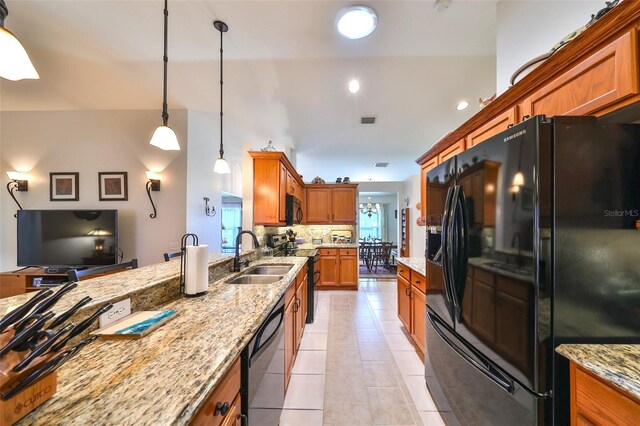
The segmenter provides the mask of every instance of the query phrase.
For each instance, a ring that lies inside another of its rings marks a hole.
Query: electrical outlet
[[[123,318],[131,314],[131,299],[128,298],[122,301],[113,304],[112,308],[104,314],[100,315],[99,320],[100,328],[103,328],[110,324]]]
[[[326,236],[328,232],[325,228],[322,232],[322,235],[325,236]]]
[[[180,249],[178,243],[170,243],[168,246],[169,250],[174,251],[176,251]]]

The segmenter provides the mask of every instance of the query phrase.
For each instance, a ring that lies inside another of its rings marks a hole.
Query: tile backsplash
[[[351,231],[353,241],[357,242],[357,226],[353,225],[298,225],[278,227],[255,225],[254,228],[254,232],[261,242],[264,240],[264,236],[268,234],[283,233],[290,228],[296,233],[298,238],[304,238],[305,243],[311,243],[313,238],[322,238],[322,243],[332,243],[331,238],[334,232],[338,232],[343,236],[345,231]]]

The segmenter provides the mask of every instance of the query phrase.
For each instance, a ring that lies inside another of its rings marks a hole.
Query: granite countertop
[[[232,274],[209,284],[209,293],[199,298],[181,297],[159,307],[178,311],[178,317],[140,340],[98,340],[59,370],[58,391],[51,400],[21,420],[20,424],[59,424],[70,423],[101,425],[111,424],[130,425],[187,424],[197,412],[280,298],[306,263],[307,259],[299,257],[266,258],[251,265],[267,263],[289,263],[295,266],[279,282],[266,285],[226,285]],[[135,286],[136,271],[128,271],[116,279]],[[149,274],[164,265],[155,268],[147,267]],[[109,276],[101,279],[109,282]]]
[[[426,277],[426,259],[422,257],[397,257],[396,260],[397,262],[402,264],[417,272],[418,272]]]
[[[640,345],[626,344],[564,344],[556,347],[556,352],[562,355],[597,376],[626,391],[640,400]]]
[[[309,243],[303,243],[305,244],[300,244],[296,247],[300,250],[312,250],[322,248],[346,248],[344,249],[353,248],[358,248],[358,243],[324,243],[316,245]]]

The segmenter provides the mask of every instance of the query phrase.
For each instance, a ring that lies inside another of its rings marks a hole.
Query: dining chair
[[[68,270],[67,275],[69,280],[74,282],[78,282],[81,278],[93,275],[100,274],[120,270],[124,270],[129,268],[134,269],[138,268],[138,263],[137,259],[133,259],[129,262],[110,265],[96,267],[94,268],[77,270],[77,269]]]

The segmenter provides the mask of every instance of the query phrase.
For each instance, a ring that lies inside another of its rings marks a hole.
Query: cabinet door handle
[[[292,195],[293,194],[295,193],[295,189],[292,185],[290,189]]]
[[[221,416],[225,416],[229,410],[231,405],[227,402],[223,403],[219,402],[215,405],[214,416],[221,415]]]
[[[529,115],[525,115],[523,116],[521,121],[524,121],[530,118],[530,117]]]
[[[407,288],[405,288],[405,295],[408,296],[409,296],[409,289]]]

